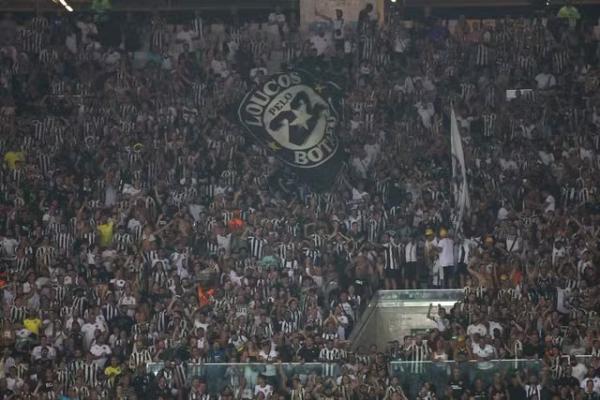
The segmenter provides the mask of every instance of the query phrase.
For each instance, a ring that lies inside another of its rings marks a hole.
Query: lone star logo
[[[306,104],[300,104],[302,105],[298,108],[300,109],[291,110],[294,115],[295,115],[295,119],[290,124],[290,126],[298,126],[303,128],[304,129],[308,129],[308,122],[312,116],[308,113],[306,111]]]
[[[273,119],[269,125],[270,129],[280,135],[287,135],[290,143],[297,145],[302,145],[307,141],[311,134],[318,119],[325,108],[322,104],[318,104],[312,105],[309,96],[304,92],[300,92],[294,98],[285,108],[282,112]]]

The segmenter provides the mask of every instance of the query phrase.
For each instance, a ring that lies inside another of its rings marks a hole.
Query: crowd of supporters
[[[600,394],[599,277],[599,105],[598,29],[568,4],[554,17],[403,21],[392,17],[383,24],[370,6],[357,16],[325,15],[313,31],[301,32],[295,17],[275,10],[264,21],[227,23],[206,20],[199,13],[169,21],[163,15],[38,15],[32,18],[5,15],[0,22],[0,243],[1,326],[0,399],[342,399],[598,399]],[[268,151],[248,138],[231,114],[243,94],[270,74],[294,66],[332,79],[345,90],[341,137],[348,159],[343,178],[329,193],[316,193],[289,173]],[[437,327],[424,334],[400,338],[388,348],[350,349],[348,338],[364,307],[377,289],[417,289],[422,288],[465,288],[465,299],[448,310],[433,305],[429,315]],[[465,152],[470,201],[461,230],[455,227],[449,125],[451,107],[455,109]],[[491,359],[532,359],[539,368],[519,368],[490,374]],[[423,371],[427,360],[432,360],[436,379]],[[263,364],[215,367],[210,363],[255,363]],[[163,363],[156,373],[146,371],[151,362]],[[415,362],[392,368],[394,360]]]

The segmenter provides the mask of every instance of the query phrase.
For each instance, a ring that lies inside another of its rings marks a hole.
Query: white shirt
[[[207,328],[209,325],[208,323],[204,322],[204,323],[198,320],[194,320],[194,328],[198,329],[201,328],[206,332]]]
[[[344,38],[344,28],[345,22],[343,18],[342,19],[338,19],[336,18],[333,22],[334,37],[337,41]]]
[[[116,51],[112,51],[114,52],[107,53],[104,60],[106,64],[110,66],[114,66],[115,65],[119,62],[121,58],[120,54]]]
[[[346,40],[344,43],[344,53],[346,54],[350,54],[352,51],[352,42],[350,40]]]
[[[177,34],[176,38],[179,42],[180,41],[187,43],[192,49],[193,40],[194,36],[194,32],[190,31],[182,31]]]
[[[128,221],[127,227],[130,232],[130,233],[134,233],[135,229],[141,226],[141,222],[134,218],[133,218]]]
[[[96,357],[101,357],[94,361],[94,362],[98,367],[102,367],[106,363],[107,359],[112,353],[111,349],[107,344],[101,345],[94,343],[90,349],[90,353]]]
[[[352,160],[352,165],[356,173],[360,175],[363,179],[367,179],[367,174],[369,167],[369,161],[368,157],[364,159],[363,159],[359,157],[354,157]]]
[[[356,188],[352,188],[352,199],[355,201],[359,201],[363,200],[364,197],[368,195],[368,193],[363,191],[364,192],[361,192],[357,189]],[[358,220],[354,219],[356,220],[351,220],[351,224],[353,222],[358,222]]]
[[[276,13],[274,12],[269,14],[268,19],[269,23],[280,24],[281,24],[285,23],[286,17],[285,19],[285,15],[281,13]]]
[[[569,312],[570,307],[568,303],[568,300],[570,297],[571,290],[567,288],[568,289],[556,288],[557,292],[557,303],[556,310],[563,314],[568,314]]]
[[[545,200],[544,204],[545,208],[544,207],[544,212],[554,212],[555,210],[555,199],[552,195],[548,195]]]
[[[2,248],[3,255],[7,257],[14,257],[15,255],[15,250],[18,245],[18,241],[16,239],[12,238],[5,237],[0,241],[0,245]]]
[[[65,40],[65,44],[67,48],[71,53],[76,54],[77,52],[77,36],[74,32],[73,34],[67,36]]]
[[[497,219],[500,221],[504,220],[508,217],[509,213],[507,209],[503,207],[499,209],[497,215]]]
[[[94,355],[95,356],[106,356],[112,354],[112,352],[109,346],[105,344],[101,345],[95,343],[95,344],[91,346],[90,351],[90,353]]]
[[[429,102],[424,104],[420,102],[416,105],[416,107],[419,115],[420,115],[422,122],[424,126],[425,127],[429,129],[431,128],[431,119],[435,113],[435,111],[432,103]]]
[[[582,160],[587,158],[588,159],[593,162],[594,156],[593,150],[588,149],[581,147],[580,148],[580,157]]]
[[[128,316],[133,317],[135,314],[135,309],[127,306],[134,306],[136,305],[136,301],[135,297],[131,296],[123,296],[119,301],[119,305],[123,305],[126,306]]]
[[[264,397],[267,398],[273,393],[273,389],[271,385],[265,384],[267,385],[263,386],[256,385],[255,388],[254,394],[256,395],[259,393],[263,393]]]
[[[579,362],[578,364],[573,367],[572,368],[572,377],[576,378],[577,379],[581,382],[587,374],[588,370],[586,366],[583,363]]]
[[[405,249],[405,258],[406,262],[417,262],[417,244],[415,243],[410,242],[406,244]]]
[[[7,377],[6,380],[7,384],[7,388],[10,390],[15,391],[15,389],[21,388],[23,386],[24,382],[21,378],[16,377],[18,378]]]
[[[229,75],[228,67],[226,62],[225,61],[213,59],[211,63],[211,67],[215,74],[219,75],[224,78],[227,78]]]
[[[464,264],[468,264],[469,263],[469,259],[470,251],[472,245],[472,241],[469,239],[464,239],[463,243],[459,245],[457,245],[456,249],[457,253],[456,256],[456,260],[457,264],[461,262],[461,258]],[[463,256],[463,252],[464,254],[464,259]]]
[[[588,380],[593,382],[593,391],[597,393],[600,393],[600,379],[599,377],[595,377],[593,378],[586,378],[582,380],[581,381],[580,387],[584,390],[586,389]]]
[[[225,250],[227,254],[229,254],[231,245],[231,234],[228,234],[223,236],[221,235],[217,235],[217,243],[218,249],[223,249]]]
[[[492,338],[496,338],[494,336],[494,330],[499,330],[502,334],[503,330],[503,327],[497,322],[493,321],[489,321],[489,327],[490,335]]]
[[[236,349],[240,348],[249,340],[244,336],[239,334],[235,340],[231,338],[229,339],[229,343],[234,345]]]
[[[513,160],[502,158],[500,158],[499,162],[502,170],[506,171],[507,170],[518,170],[518,166],[516,162]]]
[[[90,40],[88,40],[88,35],[92,34],[94,35],[98,34],[97,28],[96,27],[94,23],[86,23],[82,21],[76,22],[76,26],[80,29],[82,37],[82,43],[86,44],[90,42]]]
[[[408,38],[404,38],[397,36],[394,41],[394,51],[397,53],[403,53],[407,48],[409,44],[409,40]]]
[[[53,346],[42,346],[40,345],[33,348],[32,353],[32,357],[37,360],[42,358],[42,351],[43,347],[45,347],[48,351],[47,359],[54,359],[56,356],[56,351]]]
[[[73,317],[69,317],[65,323],[65,327],[67,330],[71,330],[74,319]],[[83,319],[79,318],[76,319],[80,327],[84,325],[85,323],[85,321]]]
[[[96,330],[105,331],[104,326],[96,322],[92,324],[90,323],[86,323],[81,326],[81,331],[83,335],[84,345],[87,349],[90,345],[95,336],[95,332]]]
[[[537,85],[538,89],[548,89],[556,85],[556,81],[555,77],[551,74],[539,73],[535,78]]]
[[[373,144],[365,144],[364,147],[365,152],[367,153],[368,159],[375,160],[379,154],[380,152],[380,145],[377,143]]]
[[[553,163],[555,159],[554,160],[554,155],[551,153],[546,152],[542,150],[538,152],[540,159],[544,165],[549,165]]]
[[[474,354],[481,358],[485,359],[489,358],[493,356],[495,352],[493,346],[489,345],[491,344],[485,344],[482,348],[481,345],[477,343],[473,343],[472,348]]]
[[[400,89],[405,93],[413,93],[414,91],[414,79],[410,77],[406,77],[403,87]]]
[[[449,325],[449,320],[446,318],[442,318],[438,316],[433,316],[432,320],[436,323],[436,327],[440,332],[444,332],[446,330]]]
[[[467,333],[469,336],[473,335],[477,333],[481,336],[485,336],[487,333],[487,328],[482,324],[480,323],[476,325],[473,324],[469,325],[467,329]]]
[[[278,353],[276,350],[272,349],[270,349],[268,353],[263,350],[260,350],[258,354],[259,359],[261,359],[265,361],[271,361],[277,358],[278,357]]]
[[[439,241],[438,246],[442,248],[440,253],[439,258],[440,265],[444,267],[447,266],[454,266],[454,243],[452,239],[448,238],[444,238]]]

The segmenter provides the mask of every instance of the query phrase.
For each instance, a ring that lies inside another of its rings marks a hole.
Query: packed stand
[[[390,20],[381,27],[373,9],[361,10],[357,25],[346,24],[342,13],[322,17],[324,24],[309,34],[300,33],[295,18],[274,10],[264,21],[236,25],[205,21],[200,14],[176,26],[162,17],[122,16],[121,24],[88,16],[38,16],[17,24],[9,14],[1,22],[0,152],[4,161],[0,176],[2,287],[0,395],[3,399],[204,399],[209,398],[374,399],[504,399],[597,399],[600,392],[598,320],[598,125],[598,31],[568,9],[558,18],[405,22]],[[248,140],[230,114],[242,95],[269,74],[294,65],[334,79],[346,92],[342,139],[349,157],[345,177],[329,194],[316,194],[289,174],[262,148]],[[362,309],[377,289],[465,288],[465,299],[450,310],[431,309],[436,328],[425,335],[400,338],[388,348],[351,351],[348,339]],[[471,208],[459,231],[454,225],[449,125],[451,104],[456,112],[466,152]],[[489,359],[540,359],[541,368],[489,375]],[[225,366],[215,370],[208,363],[264,362],[264,366]],[[436,379],[427,379],[425,360],[434,360]],[[156,375],[145,370],[150,362],[165,362]],[[416,361],[406,367],[391,368],[391,360]],[[458,364],[436,364],[451,359]]]

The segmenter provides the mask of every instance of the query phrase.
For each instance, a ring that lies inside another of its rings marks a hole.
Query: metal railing
[[[188,385],[196,378],[200,378],[207,383],[209,392],[215,394],[228,387],[232,389],[252,388],[256,385],[259,375],[276,388],[284,385],[285,381],[289,382],[294,378],[298,378],[303,384],[310,379],[317,379],[326,380],[331,378],[335,379],[351,371],[346,371],[342,363],[330,363],[315,362],[311,363],[185,363]],[[478,378],[489,384],[496,375],[505,378],[516,372],[539,373],[543,368],[543,361],[535,359],[507,359],[505,360],[473,361],[460,362],[450,361],[432,361],[414,362],[404,361],[391,361],[388,365],[388,372],[391,377],[398,377],[401,384],[406,392],[414,396],[425,382],[429,382],[439,391],[443,390],[450,381],[456,369],[459,373],[465,384],[472,385]],[[178,365],[174,362],[147,363],[147,371],[156,375],[164,369],[172,369]],[[580,357],[584,362],[588,362],[589,357]]]

